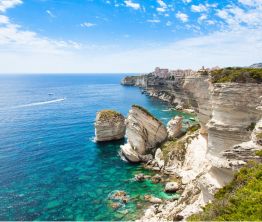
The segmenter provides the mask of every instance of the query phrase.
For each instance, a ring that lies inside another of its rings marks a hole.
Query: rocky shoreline
[[[168,199],[159,198],[149,194],[144,196],[144,200],[151,204],[139,221],[174,221],[186,219],[193,214],[201,211],[203,206],[212,201],[216,191],[232,181],[235,172],[249,161],[260,159],[255,152],[262,149],[262,89],[261,84],[258,80],[249,82],[234,82],[216,83],[212,81],[211,71],[203,69],[198,71],[186,70],[178,70],[163,74],[158,68],[155,72],[146,75],[125,77],[120,84],[128,86],[135,86],[140,87],[143,93],[167,102],[175,109],[196,114],[200,124],[187,127],[187,132],[182,134],[182,117],[177,116],[170,120],[166,127],[144,108],[137,105],[132,106],[127,117],[124,122],[122,116],[119,131],[126,132],[127,143],[121,146],[120,153],[124,159],[132,163],[142,163],[144,168],[151,170],[157,174],[151,177],[141,174],[135,175],[134,180],[139,181],[151,180],[152,183],[164,183],[163,192],[175,194],[174,198]],[[111,122],[107,132],[107,141],[115,138],[113,134],[113,125],[117,122],[115,118],[107,117],[106,122]],[[118,209],[119,204],[129,201],[128,198],[117,203],[112,202],[112,208]],[[98,128],[95,134],[102,135],[104,127]],[[121,191],[123,199],[127,196]],[[98,117],[97,122],[102,124]]]
[[[182,220],[195,213],[200,211],[202,206],[213,200],[214,193],[233,179],[234,172],[244,165],[249,160],[260,158],[254,152],[262,149],[260,136],[262,129],[262,125],[261,121],[262,113],[262,88],[260,83],[212,83],[208,71],[189,72],[180,70],[180,76],[174,76],[160,77],[155,73],[151,73],[147,75],[129,77],[124,79],[121,84],[142,87],[142,92],[165,101],[177,108],[187,110],[193,109],[199,119],[200,129],[193,132],[189,132],[177,140],[169,140],[162,145],[160,151],[156,152],[153,160],[144,166],[157,171],[161,174],[175,175],[179,179],[181,187],[181,197],[177,200],[160,202],[147,209],[140,221],[157,221]],[[158,162],[163,167],[155,168],[154,162]]]

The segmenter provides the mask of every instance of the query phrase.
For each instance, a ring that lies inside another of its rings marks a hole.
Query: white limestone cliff
[[[182,116],[176,116],[170,120],[167,125],[168,138],[170,139],[174,139],[180,135],[182,130],[182,126],[183,118]]]
[[[126,125],[127,129],[126,131],[126,135],[128,139],[128,144],[121,146],[121,151],[124,157],[131,162],[139,162],[143,159],[141,157],[150,153],[161,143],[166,140],[167,136],[167,132],[165,126],[158,120],[149,113],[143,108],[135,105],[133,105],[130,111],[126,120]]]
[[[115,111],[111,110],[103,110],[99,112],[98,112],[96,116],[95,127],[95,140],[98,142],[117,140],[124,138],[125,134],[126,127],[125,124],[125,119],[123,115]]]
[[[214,84],[209,80],[209,76],[194,72],[189,75],[183,75],[170,79],[160,79],[149,76],[144,87],[150,95],[169,102],[175,106],[179,105],[182,108],[193,108],[199,120],[201,127],[200,133],[196,133],[192,135],[184,137],[178,141],[185,144],[181,153],[174,149],[170,151],[169,158],[164,164],[166,171],[171,172],[178,175],[184,185],[184,189],[180,199],[176,201],[169,202],[155,206],[150,207],[145,213],[141,220],[160,221],[167,221],[185,218],[198,211],[213,198],[213,194],[220,188],[227,184],[233,177],[234,171],[237,170],[249,160],[256,159],[255,151],[262,149],[262,88],[260,83],[218,83]]]

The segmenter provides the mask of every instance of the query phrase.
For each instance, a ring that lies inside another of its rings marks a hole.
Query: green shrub
[[[260,157],[262,157],[262,150],[258,150],[260,151],[256,151],[255,154]]]
[[[262,204],[262,164],[251,161],[236,174],[232,182],[227,185],[216,193],[213,202],[204,207],[203,211],[188,218],[189,221],[262,221],[262,212],[261,208]]]
[[[211,78],[212,83],[223,83],[228,82],[247,83],[262,83],[262,69],[250,68],[235,68],[230,67],[222,69],[214,70],[213,70],[210,72]]]
[[[194,125],[193,125],[189,127],[188,126],[187,132],[193,133],[194,132],[198,130],[199,128],[200,130],[200,124],[196,124]]]
[[[256,123],[252,122],[246,129],[248,131],[253,131],[255,127]]]
[[[117,111],[111,110],[103,110],[99,112],[99,120],[103,120],[116,119],[122,119],[124,118],[122,114],[118,113]]]

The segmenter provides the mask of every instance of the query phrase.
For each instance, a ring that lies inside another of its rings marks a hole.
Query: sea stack
[[[176,116],[170,120],[167,125],[168,138],[170,139],[174,139],[180,135],[181,134],[183,118],[182,116]]]
[[[129,112],[128,117],[126,121],[126,128],[127,126],[126,134],[128,139],[128,143],[122,146],[121,147],[121,151],[123,155],[128,161],[133,162],[138,162],[142,161],[144,156],[148,154],[152,154],[152,151],[167,138],[167,131],[165,126],[157,119],[145,109],[137,105],[133,105]]]
[[[98,142],[108,141],[117,140],[124,138],[126,129],[125,123],[125,119],[123,115],[113,110],[103,110],[98,112],[97,111],[95,126],[95,140]]]

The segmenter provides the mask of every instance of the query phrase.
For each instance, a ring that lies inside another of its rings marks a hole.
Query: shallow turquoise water
[[[131,180],[136,173],[143,172],[148,174],[153,173],[144,170],[138,165],[132,165],[122,161],[118,155],[119,147],[124,141],[97,144],[93,142],[94,132],[94,122],[96,111],[103,109],[115,109],[126,115],[132,104],[138,104],[145,107],[157,117],[165,123],[171,118],[178,113],[174,111],[167,111],[168,108],[166,104],[141,94],[138,88],[121,86],[119,82],[123,76],[119,75],[62,75],[39,75],[35,76],[0,76],[0,212],[0,220],[128,220],[137,218],[143,211],[137,203],[143,203],[143,194],[153,194],[157,196],[164,196],[162,184],[152,184],[148,181],[141,183],[135,182]],[[132,199],[127,205],[115,212],[109,205],[108,196],[113,190],[125,190]]]

